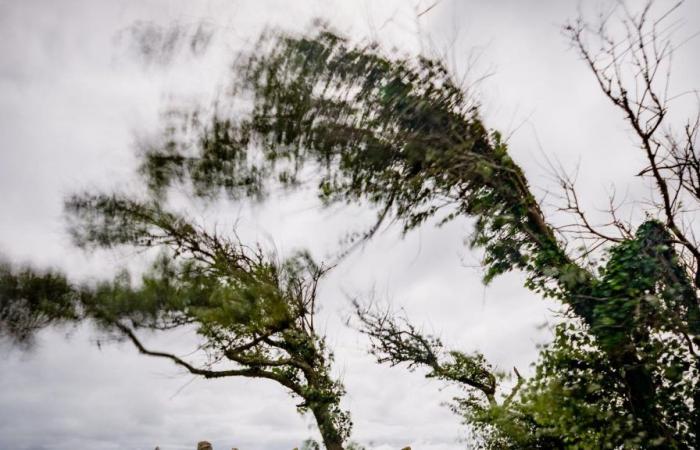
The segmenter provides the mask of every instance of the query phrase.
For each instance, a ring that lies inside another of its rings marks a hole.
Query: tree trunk
[[[343,443],[343,438],[333,422],[331,413],[328,404],[321,404],[310,407],[318,425],[319,429],[324,445],[327,450],[344,450]]]
[[[633,416],[641,421],[647,433],[648,448],[679,449],[679,445],[674,438],[671,432],[659,419],[654,383],[650,373],[633,351],[626,351],[618,358],[617,365],[624,368],[624,381],[628,390],[628,400],[630,404]],[[657,444],[650,445],[654,440],[664,439]]]

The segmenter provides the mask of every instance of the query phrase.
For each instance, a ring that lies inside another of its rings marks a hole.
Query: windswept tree
[[[557,226],[535,196],[521,167],[514,161],[501,134],[484,124],[478,109],[439,59],[389,57],[376,45],[355,45],[325,27],[305,36],[270,33],[235,66],[232,100],[243,107],[186,112],[170,116],[163,141],[145,150],[141,170],[154,200],[145,203],[113,196],[87,195],[68,201],[79,244],[161,246],[169,250],[139,287],[132,287],[123,277],[98,287],[73,287],[59,277],[4,270],[3,323],[7,329],[19,332],[57,320],[78,320],[88,317],[122,332],[146,353],[166,357],[189,369],[201,370],[172,356],[144,349],[133,331],[140,327],[159,329],[196,323],[215,359],[229,358],[241,367],[233,371],[276,380],[301,397],[317,419],[327,448],[340,448],[347,434],[346,417],[339,409],[340,386],[328,377],[328,353],[313,329],[313,292],[322,271],[302,256],[277,265],[239,242],[211,236],[158,207],[175,185],[199,195],[264,196],[271,182],[297,186],[306,167],[318,174],[318,194],[326,202],[368,202],[378,208],[377,222],[360,238],[369,239],[384,221],[397,220],[407,232],[436,216],[444,222],[461,216],[476,219],[470,245],[482,249],[486,283],[513,269],[526,274],[525,287],[561,303],[567,318],[558,326],[554,342],[542,352],[532,380],[517,379],[514,389],[502,391],[498,375],[481,354],[444,350],[438,339],[423,335],[409,322],[358,307],[361,329],[370,336],[379,362],[428,367],[429,376],[459,383],[470,391],[456,406],[478,433],[475,443],[483,448],[700,448],[700,363],[696,349],[700,342],[699,272],[700,250],[689,224],[698,201],[697,120],[676,133],[667,128],[668,90],[659,83],[672,48],[661,24],[673,11],[651,19],[651,4],[637,14],[623,8],[621,40],[609,32],[605,22],[593,28],[581,20],[564,29],[606,95],[618,107],[637,136],[647,164],[638,173],[651,178],[654,191],[650,202],[638,204],[643,219],[635,223],[621,222],[613,208],[608,226],[595,227],[581,208],[572,181],[561,178],[571,225]],[[587,39],[590,33],[602,39],[602,55],[591,52]]]
[[[512,446],[562,447],[697,448],[700,417],[699,363],[696,349],[700,338],[698,247],[688,223],[698,198],[695,187],[697,122],[690,122],[678,136],[666,128],[668,89],[656,79],[664,74],[672,48],[663,24],[673,9],[652,20],[650,3],[637,14],[622,8],[622,38],[614,38],[605,22],[595,28],[581,21],[564,28],[606,95],[617,105],[636,134],[648,165],[640,168],[640,175],[651,177],[655,191],[649,203],[639,202],[641,222],[625,224],[612,209],[609,226],[595,227],[581,208],[571,181],[561,178],[571,226],[555,225],[541,207],[519,165],[510,156],[501,135],[485,126],[476,108],[440,61],[423,58],[387,58],[377,46],[354,46],[326,28],[311,36],[270,35],[238,68],[237,95],[252,98],[252,113],[236,118],[218,114],[198,131],[210,144],[225,137],[226,146],[214,145],[194,154],[173,144],[152,149],[146,156],[144,171],[156,193],[175,183],[196,185],[204,192],[220,188],[264,192],[265,180],[276,179],[294,185],[301,167],[313,166],[322,174],[317,185],[323,201],[368,201],[378,207],[378,222],[363,236],[368,239],[385,219],[400,221],[407,232],[435,215],[446,221],[462,215],[476,219],[471,245],[482,249],[486,283],[509,270],[525,272],[527,288],[562,303],[569,320],[561,326],[554,344],[543,354],[536,377],[509,406],[522,417],[522,432],[514,433],[515,416],[499,422],[491,406],[496,449],[511,441]],[[483,393],[488,405],[494,405],[495,379],[482,357],[453,353],[447,364],[422,351],[432,346],[428,339],[416,348],[410,329],[385,330],[365,321],[382,351],[381,361],[428,365],[435,376],[445,376],[445,367],[469,368],[471,375],[458,380]],[[589,51],[587,36],[601,38],[603,53],[599,56]]]
[[[34,331],[53,324],[92,321],[101,329],[131,341],[142,354],[169,360],[192,374],[206,378],[241,377],[268,379],[280,384],[299,400],[298,410],[311,412],[317,423],[326,449],[342,449],[351,429],[350,416],[339,407],[344,386],[330,376],[332,355],[314,324],[317,284],[327,269],[315,264],[308,254],[301,253],[281,261],[257,247],[246,246],[235,235],[226,237],[210,233],[180,216],[164,210],[154,201],[141,202],[114,195],[85,195],[70,198],[66,205],[76,223],[73,232],[76,243],[86,247],[108,247],[123,245],[146,249],[160,249],[160,253],[139,283],[133,283],[127,271],[111,280],[95,284],[74,284],[57,272],[38,272],[28,268],[14,268],[8,264],[0,265],[0,326],[3,332],[21,343],[30,340]],[[167,352],[147,348],[139,336],[139,330],[162,331],[192,326],[201,338],[200,351],[206,354],[205,363],[196,363]]]

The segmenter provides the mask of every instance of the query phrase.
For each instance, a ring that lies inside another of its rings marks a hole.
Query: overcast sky
[[[568,170],[580,166],[579,186],[586,207],[602,208],[611,185],[635,198],[644,193],[644,184],[632,176],[642,167],[631,136],[619,114],[600,95],[592,77],[570,49],[560,31],[563,23],[577,15],[578,1],[443,1],[416,19],[433,1],[285,1],[0,0],[0,253],[11,260],[62,268],[76,279],[104,277],[139,258],[130,251],[114,251],[85,255],[72,248],[65,230],[61,201],[66,194],[88,188],[108,189],[134,187],[135,141],[158,129],[159,115],[169,105],[190,101],[208,103],[225,83],[234,53],[251,44],[266,25],[301,31],[317,16],[356,39],[374,39],[405,52],[444,52],[458,73],[471,66],[468,80],[491,74],[476,87],[487,125],[511,134],[510,149],[540,195],[553,186],[547,176],[546,157],[559,160]],[[366,342],[343,323],[349,312],[349,297],[374,298],[404,308],[410,320],[441,336],[448,345],[465,351],[480,350],[503,371],[516,366],[524,373],[537,356],[536,344],[547,342],[555,306],[522,289],[522,275],[508,274],[483,287],[477,256],[462,243],[471,231],[468,220],[457,220],[439,229],[430,224],[403,237],[391,227],[339,265],[323,283],[320,296],[322,322],[336,356],[335,371],[349,391],[344,401],[355,421],[353,439],[371,448],[458,449],[467,431],[443,404],[457,392],[402,368],[379,367],[366,354]],[[0,345],[0,449],[172,449],[193,449],[199,439],[212,440],[215,449],[291,449],[307,437],[317,437],[314,421],[295,412],[295,400],[273,382],[243,379],[201,380],[187,375],[170,363],[141,356],[128,344],[108,343],[97,347],[98,336],[88,325],[75,329],[42,331],[35,349],[27,353]],[[247,236],[275,245],[281,254],[306,246],[320,261],[332,255],[344,230],[365,226],[373,213],[347,208],[322,209],[310,191],[274,195],[266,205],[253,207],[224,201],[191,209],[192,216],[221,223],[237,219]],[[194,30],[200,23],[212,37],[208,46],[195,56],[184,45],[154,59],[138,53],[131,29]],[[674,60],[674,91],[697,88],[699,43],[695,38],[679,50]],[[197,342],[189,331],[177,331],[164,336],[143,336],[150,346],[186,354]],[[691,0],[678,12],[680,39],[700,30],[698,1]],[[590,12],[611,3],[585,2]]]

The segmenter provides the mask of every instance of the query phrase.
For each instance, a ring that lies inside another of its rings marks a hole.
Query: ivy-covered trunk
[[[629,350],[620,355],[615,363],[624,370],[623,380],[628,390],[627,396],[633,416],[641,422],[647,434],[647,441],[650,448],[678,449],[679,446],[670,430],[660,421],[654,383],[652,375],[643,362],[639,360],[635,352]]]
[[[321,403],[310,407],[318,426],[324,445],[327,450],[344,450],[343,443],[343,439],[340,430],[338,430],[334,422],[330,404],[325,403]]]

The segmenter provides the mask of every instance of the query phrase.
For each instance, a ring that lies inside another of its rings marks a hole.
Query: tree
[[[332,379],[329,372],[333,356],[314,328],[317,284],[327,269],[316,265],[307,254],[301,253],[282,261],[266,256],[261,248],[247,246],[234,237],[225,237],[212,234],[151,202],[140,202],[116,196],[86,195],[70,198],[66,207],[80,223],[73,230],[76,242],[84,246],[110,246],[125,244],[143,248],[158,248],[163,250],[139,283],[133,284],[127,271],[110,281],[91,286],[71,283],[62,274],[51,272],[39,273],[31,269],[16,269],[7,264],[0,266],[0,325],[3,331],[21,342],[27,342],[34,330],[57,323],[91,320],[106,331],[116,332],[133,343],[142,354],[168,359],[193,374],[207,378],[238,376],[274,380],[303,401],[296,407],[301,411],[310,411],[316,420],[326,448],[341,449],[351,427],[349,415],[338,406],[343,390],[342,384]],[[170,353],[148,349],[138,337],[137,330],[159,331],[192,326],[204,340],[201,348],[209,357],[206,365],[197,365]],[[234,368],[221,368],[221,360],[233,363]]]
[[[651,21],[651,2],[638,15],[623,8],[623,39],[616,39],[605,22],[593,29],[582,20],[564,28],[574,47],[595,76],[605,96],[622,110],[648,163],[638,174],[652,178],[655,190],[643,221],[625,224],[612,208],[610,225],[596,228],[580,207],[573,182],[562,176],[565,206],[575,223],[556,227],[536,198],[521,167],[510,157],[506,141],[483,123],[477,108],[438,59],[387,57],[377,45],[354,45],[325,26],[308,35],[269,34],[235,67],[234,98],[251,100],[249,112],[235,115],[218,108],[208,114],[197,111],[171,116],[163,141],[144,152],[142,170],[152,198],[142,202],[117,196],[88,194],[72,198],[66,206],[76,222],[75,235],[79,244],[103,246],[122,244],[169,249],[138,288],[122,277],[94,288],[72,286],[61,277],[4,269],[1,324],[17,336],[56,320],[93,319],[128,336],[143,353],[169,358],[197,375],[215,374],[169,355],[145,350],[134,333],[137,328],[159,329],[196,323],[215,359],[228,358],[241,367],[224,374],[272,378],[305,400],[303,406],[314,412],[327,448],[341,448],[349,430],[347,416],[337,407],[342,390],[328,375],[329,353],[313,329],[314,288],[323,271],[303,255],[278,264],[239,242],[208,234],[160,207],[173,186],[189,189],[196,195],[264,196],[271,182],[297,187],[301,169],[309,166],[319,172],[318,193],[325,202],[369,202],[378,208],[377,222],[360,239],[369,239],[384,221],[397,220],[407,232],[440,213],[443,223],[461,215],[476,219],[471,245],[482,249],[486,283],[513,269],[527,274],[525,287],[562,303],[567,318],[558,326],[554,342],[542,352],[534,378],[524,381],[516,371],[516,387],[506,394],[499,392],[499,377],[481,354],[444,350],[441,343],[404,320],[358,306],[360,328],[371,337],[379,362],[429,367],[429,376],[461,383],[470,393],[455,404],[478,433],[476,444],[486,448],[700,448],[700,364],[696,349],[700,341],[700,253],[688,221],[698,196],[697,120],[686,125],[679,136],[664,129],[669,99],[657,79],[672,49],[660,25],[672,10]],[[586,38],[592,30],[602,41],[602,59],[590,50]],[[571,248],[570,239],[582,244],[583,252]],[[182,139],[181,129],[194,139]]]
[[[485,246],[486,281],[503,269],[522,268],[529,276],[528,287],[567,304],[569,320],[558,327],[554,343],[542,353],[535,377],[527,382],[523,395],[514,404],[511,393],[500,406],[494,401],[495,379],[483,356],[451,351],[452,363],[438,363],[439,340],[419,334],[415,328],[363,310],[358,311],[364,331],[372,338],[379,362],[422,364],[432,368],[428,375],[450,379],[482,394],[481,402],[471,396],[458,402],[466,417],[482,434],[482,445],[491,448],[696,448],[699,444],[700,364],[696,350],[700,337],[698,247],[690,227],[696,196],[698,117],[686,124],[679,136],[664,126],[668,111],[668,60],[673,49],[663,22],[678,5],[654,20],[650,18],[651,2],[636,14],[623,7],[621,40],[614,37],[606,20],[594,28],[581,19],[564,30],[594,75],[605,96],[620,108],[637,137],[648,164],[638,175],[651,177],[656,188],[645,222],[634,227],[619,220],[613,207],[608,228],[593,227],[579,205],[573,183],[563,175],[560,179],[566,202],[562,209],[573,214],[576,222],[558,229],[548,224],[525,185],[518,207],[507,210],[520,220],[508,223],[491,212],[487,218],[486,234],[478,227],[472,244]],[[583,243],[584,257],[604,245],[607,261],[597,264],[567,255],[565,239],[573,236]],[[587,39],[591,33],[601,41],[601,54],[591,52]],[[510,204],[494,195],[487,203],[502,207]],[[514,170],[509,177],[520,184],[521,174]],[[522,386],[519,375],[516,390]],[[485,218],[477,214],[480,225]]]

